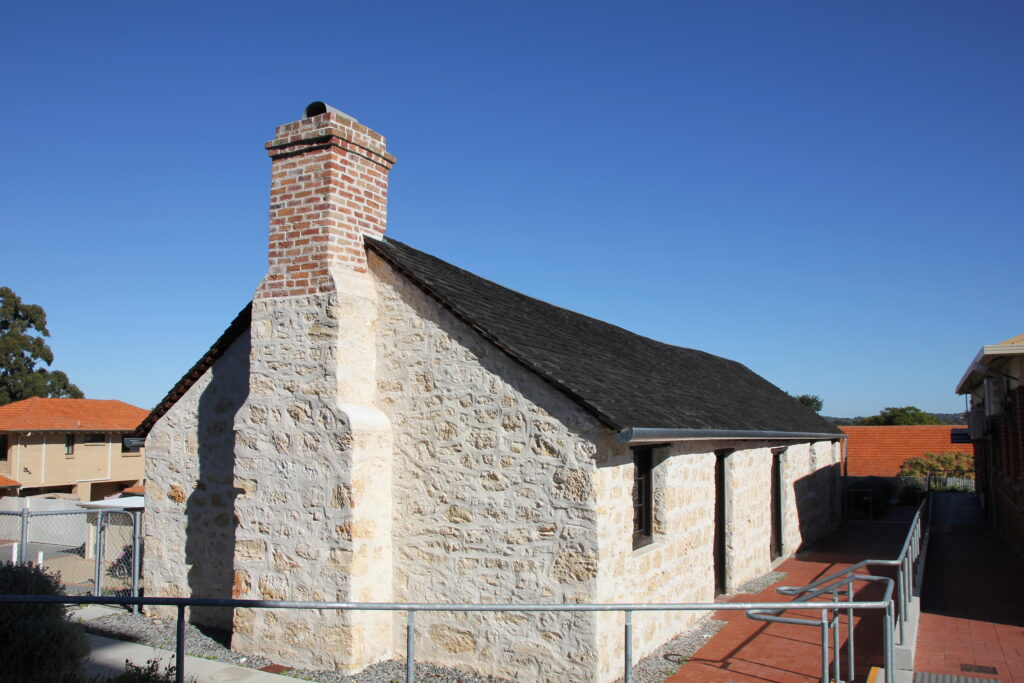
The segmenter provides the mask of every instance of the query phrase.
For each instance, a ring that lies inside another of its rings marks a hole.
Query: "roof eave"
[[[615,437],[619,442],[627,444],[659,443],[668,442],[708,440],[766,440],[811,441],[844,439],[848,436],[840,430],[834,433],[746,430],[674,428],[655,428],[631,427],[618,432]]]
[[[991,363],[999,358],[1010,356],[1024,355],[1024,344],[1017,343],[1013,344],[1000,344],[983,346],[971,362],[956,388],[955,393],[959,395],[970,393],[985,376]]]

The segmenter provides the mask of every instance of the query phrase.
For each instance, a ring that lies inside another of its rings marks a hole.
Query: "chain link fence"
[[[139,575],[141,564],[141,510],[96,510],[80,509],[35,510],[24,508],[19,511],[0,511],[0,561],[39,564],[52,571],[59,572],[67,595],[77,595],[135,597],[139,596]]]

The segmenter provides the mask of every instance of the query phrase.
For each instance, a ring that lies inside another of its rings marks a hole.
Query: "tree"
[[[931,414],[912,406],[904,407],[886,407],[877,415],[862,419],[858,424],[869,426],[904,425],[936,425],[940,422]]]
[[[967,478],[973,479],[975,471],[973,457],[965,453],[957,451],[948,451],[940,454],[926,453],[922,456],[915,456],[907,459],[901,466],[900,475],[921,477],[932,475]]]
[[[49,335],[46,325],[46,314],[41,306],[22,303],[21,299],[9,288],[0,286],[0,405],[32,397],[60,397],[83,398],[83,392],[71,382],[65,373],[38,367],[40,363],[48,365],[53,362],[53,353],[43,339]]]
[[[818,395],[802,394],[793,397],[803,405],[815,411],[820,413],[823,407],[823,401]]]

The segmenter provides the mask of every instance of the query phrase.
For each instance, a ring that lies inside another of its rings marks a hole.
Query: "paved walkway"
[[[985,521],[974,494],[943,493],[933,495],[931,531],[928,544],[915,663],[916,680],[972,681],[997,680],[1007,683],[1024,683],[1024,559],[1003,542]],[[670,679],[671,683],[809,683],[820,680],[820,635],[816,628],[758,622],[746,618],[742,612],[719,612],[715,616],[728,624]],[[896,511],[892,523],[850,522],[812,551],[786,561],[777,569],[790,573],[780,584],[804,585],[862,559],[896,557],[906,530],[906,511]],[[855,622],[856,681],[867,680],[871,666],[882,666],[881,617],[872,615]],[[782,600],[772,587],[756,595],[731,595],[729,601],[762,602]]]
[[[922,615],[915,661],[915,671],[963,676],[1014,683],[1024,683],[1024,559],[999,538],[984,519],[976,498],[971,494],[944,493],[934,495],[932,522],[922,599]]]
[[[168,664],[174,664],[174,653],[140,644],[111,639],[87,633],[91,653],[83,666],[86,679],[97,676],[104,678],[124,672],[126,659],[139,666],[145,666],[150,659],[159,660],[161,671]],[[192,656],[186,656],[185,668],[186,680],[201,683],[279,683],[283,681],[294,680],[270,673]],[[98,605],[91,605],[75,612],[73,618],[80,621],[86,621],[113,613],[117,610]]]
[[[714,617],[727,621],[727,625],[668,681],[672,683],[809,683],[820,681],[821,669],[820,631],[817,627],[760,622],[749,619],[740,611],[720,611]],[[777,585],[805,585],[863,559],[896,557],[907,532],[912,511],[896,508],[887,522],[847,522],[831,537],[800,557],[787,560],[776,569],[790,574]],[[882,666],[881,610],[855,619],[856,672],[857,680],[866,680],[871,666]],[[775,602],[789,599],[778,594],[773,586],[756,595],[742,594],[730,596],[729,602]],[[857,591],[856,600],[878,599],[880,591],[878,585],[869,585]],[[820,611],[812,611],[787,613],[817,619]],[[871,573],[886,575],[880,567]],[[841,644],[845,647],[845,624]]]

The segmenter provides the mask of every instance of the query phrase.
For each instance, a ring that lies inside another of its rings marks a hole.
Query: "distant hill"
[[[941,424],[960,425],[966,424],[966,417],[964,413],[931,413]],[[822,416],[827,420],[838,426],[856,425],[866,416],[848,417],[842,417]]]

